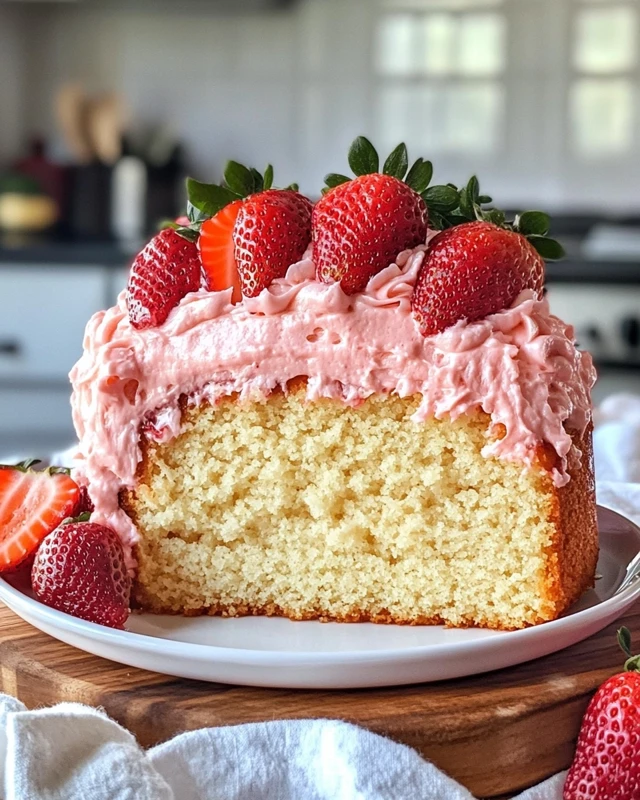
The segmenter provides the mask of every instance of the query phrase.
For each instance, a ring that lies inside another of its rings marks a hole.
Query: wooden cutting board
[[[0,604],[0,690],[21,699],[29,708],[65,701],[76,701],[104,708],[109,715],[131,730],[143,746],[150,746],[183,731],[203,727],[287,718],[326,717],[345,719],[413,747],[480,797],[508,795],[569,766],[582,715],[596,686],[622,667],[623,657],[617,647],[615,632],[620,623],[628,626],[640,646],[640,602],[617,623],[589,639],[563,651],[526,664],[480,676],[432,684],[350,691],[306,691],[239,687],[178,679],[128,667],[87,654],[37,631]]]

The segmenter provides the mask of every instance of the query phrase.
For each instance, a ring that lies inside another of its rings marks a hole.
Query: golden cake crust
[[[570,481],[564,486],[554,490],[554,497],[556,533],[549,556],[549,563],[552,568],[548,588],[549,597],[555,600],[560,613],[571,605],[588,589],[593,587],[595,582],[595,571],[599,553],[593,458],[592,429],[591,423],[582,436],[574,436],[574,444],[581,453],[581,458],[569,466]]]
[[[556,618],[593,585],[598,552],[598,537],[595,512],[595,498],[591,442],[592,432],[590,426],[582,436],[573,435],[574,445],[582,454],[581,458],[574,457],[567,468],[571,479],[565,486],[558,488],[553,485],[551,470],[556,463],[555,451],[540,445],[535,455],[533,469],[547,521],[552,527],[552,533],[544,550],[546,568],[537,590],[543,602],[544,611],[517,624],[487,616],[459,614],[454,622],[437,614],[430,615],[416,614],[411,616],[396,613],[384,607],[377,607],[373,612],[364,608],[349,608],[344,614],[321,608],[295,608],[275,602],[252,604],[242,598],[229,602],[215,602],[195,607],[191,604],[181,607],[163,602],[149,577],[154,566],[151,551],[144,546],[145,531],[141,519],[141,503],[136,490],[121,492],[121,506],[139,527],[143,539],[135,551],[141,569],[134,584],[133,599],[135,607],[157,613],[176,613],[191,616],[206,614],[218,616],[281,616],[296,620],[313,620],[351,622],[367,622],[422,625],[448,624],[460,627],[477,625],[501,629],[514,629]],[[141,445],[143,456],[138,475],[138,486],[150,486],[157,452],[172,445],[156,445],[142,436]],[[188,408],[183,405],[183,421],[196,423],[202,408]],[[301,379],[288,387],[289,393],[303,397],[305,380]],[[480,411],[473,418],[475,423],[489,427],[489,417]],[[235,403],[236,398],[228,398],[226,402]],[[196,535],[189,541],[197,541]]]

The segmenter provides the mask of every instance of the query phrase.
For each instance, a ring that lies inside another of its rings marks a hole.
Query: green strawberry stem
[[[86,511],[74,517],[67,517],[59,524],[62,525],[73,524],[90,521],[91,513],[92,512]]]
[[[57,474],[64,474],[71,477],[71,469],[66,467],[51,466],[45,471],[51,476]]]
[[[481,195],[478,179],[473,175],[461,190],[449,183],[446,187],[431,187],[439,190],[434,197],[429,197],[429,189],[423,196],[429,208],[430,226],[441,229],[476,220],[489,222],[501,228],[519,233],[524,236],[545,260],[558,260],[564,257],[565,253],[561,244],[547,236],[550,226],[550,216],[543,211],[526,211],[517,215],[513,221],[508,221],[503,211],[494,207],[484,208],[492,199],[489,195]],[[448,189],[449,193],[443,193],[442,188]]]
[[[631,635],[629,630],[625,627],[621,627],[617,632],[617,640],[619,645],[627,657],[624,666],[625,671],[633,671],[640,672],[640,655],[633,655],[631,648]]]
[[[35,459],[31,458],[18,463],[14,465],[10,465],[0,464],[0,469],[10,469],[19,471],[25,473],[33,470],[31,469],[42,462],[40,459]],[[48,475],[63,474],[70,476],[71,474],[71,469],[66,467],[50,466],[44,470]]]
[[[453,184],[429,186],[434,172],[432,162],[418,158],[408,170],[409,163],[406,145],[401,142],[384,161],[382,172],[405,182],[424,199],[429,211],[429,225],[431,229],[441,230],[472,221],[486,221],[505,229],[524,235],[545,260],[557,260],[565,256],[561,244],[547,236],[550,225],[550,218],[546,213],[539,211],[527,211],[520,214],[512,221],[507,221],[505,213],[499,209],[485,206],[493,201],[490,196],[481,194],[477,177],[473,175],[462,189]],[[355,176],[360,176],[378,172],[380,161],[377,151],[371,142],[364,136],[358,136],[351,145],[348,154],[348,162]],[[325,186],[322,190],[323,194],[352,179],[340,173],[329,173],[325,178]]]
[[[420,195],[427,190],[433,174],[433,164],[419,157],[409,169],[408,155],[406,145],[402,142],[387,156],[382,169],[382,174],[389,175],[405,182]],[[371,142],[365,136],[359,136],[351,144],[348,154],[348,162],[355,176],[360,176],[379,172],[380,160],[377,151]],[[325,178],[325,186],[322,190],[323,194],[335,187],[351,180],[348,176],[338,173],[329,173]]]
[[[31,458],[33,459],[28,459],[13,465],[5,464],[0,464],[0,469],[10,469],[15,470],[26,473],[34,466],[41,463],[41,459],[35,459]]]

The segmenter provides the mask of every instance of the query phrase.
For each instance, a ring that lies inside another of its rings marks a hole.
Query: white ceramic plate
[[[55,638],[93,654],[136,667],[181,677],[235,684],[291,688],[357,688],[433,681],[490,671],[526,661],[560,650],[592,635],[620,616],[640,594],[640,529],[624,517],[600,506],[598,510],[601,550],[596,588],[588,592],[562,619],[516,632],[499,632],[480,629],[447,629],[443,627],[418,627],[288,621],[284,619],[252,617],[233,619],[209,617],[188,618],[142,614],[131,615],[125,632],[83,621],[46,607],[7,581],[0,579],[0,599],[26,621]]]

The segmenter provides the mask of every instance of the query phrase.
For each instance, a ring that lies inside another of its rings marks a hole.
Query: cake
[[[451,185],[430,187],[431,165],[419,158],[407,174],[406,149],[396,148],[380,174],[372,146],[360,136],[349,154],[357,178],[331,174],[325,196],[314,206],[293,188],[272,190],[270,169],[262,176],[231,161],[221,187],[189,182],[190,218],[158,234],[133,263],[128,287],[113,308],[95,314],[87,325],[83,355],[71,373],[73,417],[79,439],[76,479],[88,489],[94,508],[91,520],[118,533],[133,582],[132,605],[150,613],[277,616],[303,620],[520,628],[555,619],[593,585],[598,551],[592,462],[590,389],[595,378],[590,356],[576,348],[572,328],[552,315],[542,291],[544,259],[558,254],[558,247],[546,237],[548,217],[532,211],[510,223],[481,196],[474,178],[460,191]]]

